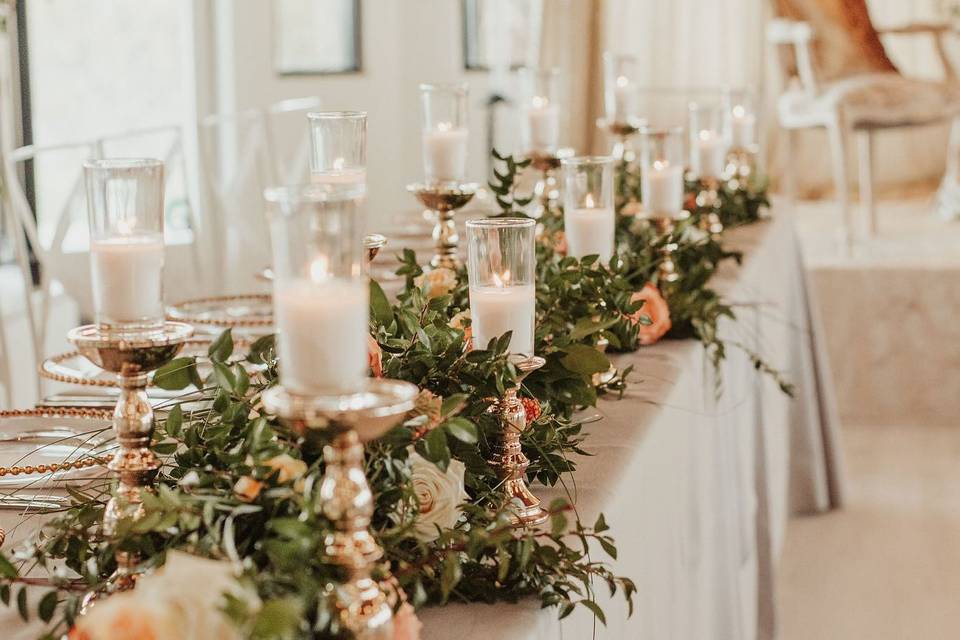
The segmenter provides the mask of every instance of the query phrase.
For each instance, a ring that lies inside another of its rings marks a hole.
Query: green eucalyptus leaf
[[[211,344],[208,349],[208,355],[213,361],[226,362],[233,353],[234,343],[232,335],[232,330],[228,328],[219,335]]]

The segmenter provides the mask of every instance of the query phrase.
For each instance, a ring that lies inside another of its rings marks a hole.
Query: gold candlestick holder
[[[67,337],[81,355],[100,368],[116,374],[119,380],[120,393],[113,413],[113,429],[119,448],[108,465],[119,481],[116,491],[107,504],[102,520],[102,532],[107,537],[113,536],[118,523],[124,519],[139,519],[143,514],[141,493],[151,489],[161,464],[150,447],[154,428],[154,413],[146,393],[148,374],[173,359],[193,332],[191,325],[178,322],[165,322],[155,330],[128,333],[115,331],[101,325],[85,325],[71,330]],[[131,589],[135,584],[139,559],[135,553],[116,551],[117,570],[108,581],[106,593]],[[84,599],[84,607],[88,606],[99,594],[93,592]]]
[[[636,162],[636,154],[630,144],[630,140],[635,134],[639,132],[639,125],[631,122],[614,122],[605,125],[609,132],[615,138],[615,142],[611,151],[611,155],[616,161]]]
[[[742,184],[747,183],[755,173],[756,167],[756,152],[754,148],[744,147],[734,147],[728,152],[726,160],[724,173],[732,180],[736,180]]]
[[[719,194],[720,182],[716,177],[700,177],[699,182],[700,187],[695,199],[697,207],[701,212],[699,227],[712,235],[716,236],[722,233],[724,228],[719,216],[720,202]]]
[[[533,190],[533,202],[530,213],[531,217],[538,219],[548,214],[559,210],[560,192],[559,182],[556,176],[556,172],[561,165],[561,155],[553,153],[531,152],[528,157],[531,162],[530,166],[541,174]]]
[[[523,379],[532,372],[544,366],[545,359],[535,356],[511,356],[511,360],[518,372],[517,384],[507,390],[488,410],[491,414],[495,414],[500,420],[501,428],[497,441],[493,447],[493,455],[488,462],[497,472],[502,482],[500,490],[505,500],[510,502],[511,520],[515,527],[532,527],[547,521],[548,515],[541,505],[541,501],[530,491],[526,483],[525,474],[530,462],[521,450],[520,435],[526,428],[526,413],[518,394]]]
[[[432,234],[435,246],[435,254],[429,263],[431,268],[445,268],[456,269],[462,264],[458,254],[459,238],[454,220],[454,213],[470,202],[476,193],[477,185],[473,183],[458,184],[454,183],[427,184],[417,183],[407,186],[408,192],[413,193],[417,198],[435,217],[436,221]]]
[[[657,235],[656,243],[661,237],[664,241],[659,249],[661,259],[657,270],[658,283],[662,289],[664,284],[670,284],[677,281],[680,275],[672,255],[679,247],[672,237],[677,221],[685,219],[691,214],[684,210],[679,217],[657,215],[648,218]]]
[[[418,389],[414,384],[396,380],[369,379],[365,389],[359,393],[341,396],[302,395],[280,386],[274,387],[262,393],[264,407],[297,432],[305,436],[326,431],[333,438],[324,449],[325,471],[319,489],[323,513],[334,525],[335,531],[324,540],[324,556],[330,562],[344,569],[347,579],[337,590],[337,603],[341,624],[358,639],[392,639],[392,611],[386,596],[370,572],[384,554],[368,528],[374,511],[374,500],[364,472],[364,443],[382,436],[413,408]]]

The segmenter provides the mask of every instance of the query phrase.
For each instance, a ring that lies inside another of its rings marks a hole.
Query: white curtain
[[[780,70],[764,38],[765,25],[772,13],[772,0],[602,0],[603,24],[599,48],[638,57],[642,84],[651,88],[704,89],[735,85],[753,88],[761,98],[761,141],[766,152],[768,170],[775,179],[780,171],[774,104],[780,88]],[[937,180],[942,173],[945,154],[946,127],[934,126],[916,130],[893,131],[878,136],[877,182],[881,186]],[[802,194],[813,195],[828,191],[832,186],[825,134],[815,131],[802,134],[796,162],[791,167]],[[886,36],[884,43],[895,63],[908,75],[935,79],[941,77],[940,64],[931,43],[922,36]],[[877,27],[898,25],[916,21],[931,21],[940,18],[939,0],[868,0],[872,18]],[[849,175],[856,176],[856,168],[851,157]],[[584,23],[580,33],[587,33]]]

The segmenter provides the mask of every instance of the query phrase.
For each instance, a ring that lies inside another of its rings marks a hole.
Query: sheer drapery
[[[761,94],[761,134],[771,176],[776,180],[780,171],[774,103],[782,85],[781,73],[764,38],[765,24],[782,4],[787,5],[791,16],[812,19],[816,28],[826,28],[829,36],[837,36],[838,27],[820,26],[829,22],[848,25],[851,33],[839,56],[855,56],[856,43],[868,47],[872,70],[895,66],[911,76],[934,78],[943,77],[932,44],[920,36],[885,36],[879,49],[871,26],[862,24],[868,13],[873,25],[880,27],[939,18],[936,1],[869,0],[851,3],[843,0],[601,0],[597,5],[602,14],[598,53],[606,50],[632,54],[639,59],[641,85],[664,88],[750,86]],[[899,160],[878,163],[876,177],[879,186],[938,180],[943,171],[946,126],[888,132],[878,136],[876,157]],[[823,132],[811,131],[800,135],[795,164],[790,167],[801,195],[814,195],[831,189],[830,165],[825,154],[826,140]],[[589,70],[598,80],[597,92],[579,99],[597,114],[600,102],[599,65]],[[580,138],[594,145],[578,149],[602,151],[602,137],[584,135]],[[579,20],[579,40],[588,40],[589,22]],[[828,69],[853,68],[853,63],[833,60],[826,65]],[[850,10],[851,16],[826,15]],[[585,80],[573,79],[577,86],[586,86]],[[856,175],[852,158],[849,173]]]

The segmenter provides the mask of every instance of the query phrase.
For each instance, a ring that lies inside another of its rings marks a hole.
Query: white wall
[[[322,96],[325,108],[364,110],[369,113],[368,154],[368,212],[371,227],[385,224],[399,212],[415,209],[418,205],[404,190],[406,184],[421,178],[418,82],[467,80],[470,84],[471,147],[469,161],[469,176],[480,183],[486,176],[484,105],[487,73],[463,70],[461,2],[453,0],[362,0],[362,70],[356,74],[282,77],[274,73],[272,55],[271,3],[260,0],[222,0],[214,3],[214,70],[217,77],[216,109],[222,112],[261,106],[286,98],[311,95]]]

